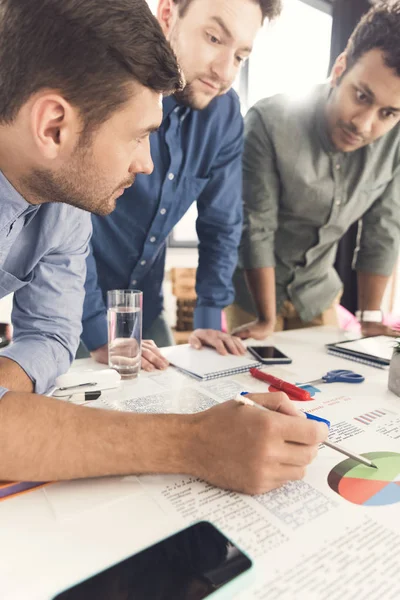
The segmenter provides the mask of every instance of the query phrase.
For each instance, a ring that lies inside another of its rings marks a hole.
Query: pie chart
[[[335,466],[329,474],[327,480],[331,489],[345,499],[355,504],[366,506],[383,506],[400,502],[400,454],[389,452],[370,452],[361,455],[372,461],[379,468],[375,469],[358,463],[352,459],[348,459]]]

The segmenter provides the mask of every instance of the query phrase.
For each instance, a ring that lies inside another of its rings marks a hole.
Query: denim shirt
[[[355,260],[355,268],[360,271],[388,276],[392,273],[398,254],[400,231],[400,126],[398,125],[378,140],[353,152],[344,153],[336,150],[330,140],[324,109],[331,89],[328,83],[316,87],[304,101],[279,95],[259,101],[246,115],[243,166],[244,227],[240,253],[239,268],[235,274],[236,302],[245,310],[254,314],[256,310],[244,280],[242,269],[275,267],[277,312],[285,301],[290,299],[303,321],[309,321],[329,307],[343,285],[333,267],[338,243],[352,223],[361,220],[362,228]]]
[[[143,329],[147,330],[163,308],[162,286],[165,264],[166,238],[191,205],[196,201],[198,210],[197,230],[199,241],[199,259],[196,288],[198,298],[195,313],[195,327],[221,328],[221,310],[233,300],[232,274],[237,262],[237,250],[242,229],[241,165],[243,126],[238,97],[233,90],[213,100],[206,109],[199,111],[182,108],[172,96],[163,100],[163,121],[159,130],[150,139],[154,170],[150,176],[138,175],[133,186],[118,200],[116,210],[107,217],[93,216],[92,252],[89,256],[83,319],[83,340],[90,351],[107,343],[106,306],[106,291],[112,289],[142,289],[144,297]]]
[[[0,171],[0,298],[14,292],[12,317],[13,331],[13,343],[1,351],[0,356],[9,358],[19,364],[33,382],[37,393],[46,392],[54,383],[55,377],[67,371],[74,357],[79,341],[86,269],[86,258],[91,229],[90,214],[68,205],[52,203],[35,206],[28,203],[15,189]],[[5,392],[2,387],[0,397]]]

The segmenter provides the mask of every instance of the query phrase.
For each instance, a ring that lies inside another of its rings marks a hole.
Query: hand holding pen
[[[325,440],[324,445],[341,453],[357,462],[376,469],[378,468],[372,461],[358,454],[352,452],[341,446]],[[249,396],[247,392],[243,392],[235,397],[235,401],[236,401],[245,405],[257,408],[262,410],[266,410],[265,407],[253,401]],[[307,412],[303,412],[304,416],[308,419],[317,422],[324,423],[329,429],[330,423],[328,420]]]
[[[324,424],[308,421],[284,393],[277,393],[255,394],[251,396],[269,410],[261,412],[249,409],[232,400],[218,405],[206,411],[187,416],[194,426],[191,436],[191,457],[196,457],[195,463],[190,467],[190,471],[216,485],[252,494],[259,494],[284,485],[287,481],[303,479],[305,473],[305,469],[317,454],[319,445],[328,436],[328,429]]]

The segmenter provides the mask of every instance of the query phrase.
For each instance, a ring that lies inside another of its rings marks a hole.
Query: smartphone
[[[194,524],[91,577],[58,594],[53,600],[152,600],[198,600],[211,598],[216,600],[229,599],[250,583],[247,574],[251,569],[252,561],[216,527],[207,521],[202,521]]]
[[[288,364],[292,362],[292,359],[285,355],[280,350],[273,346],[251,346],[247,348],[260,362],[267,364]]]

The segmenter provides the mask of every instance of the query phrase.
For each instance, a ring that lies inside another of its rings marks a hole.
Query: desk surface
[[[197,480],[182,476],[121,477],[58,483],[0,503],[0,595],[3,600],[43,600],[78,581],[124,558],[194,520],[207,517],[249,552],[256,565],[256,580],[253,587],[240,595],[240,599],[309,599],[400,598],[400,585],[397,581],[397,551],[400,546],[400,503],[368,507],[350,503],[332,490],[327,483],[328,472],[345,458],[324,446],[302,482],[289,483],[283,488],[258,497],[250,497],[213,488]],[[323,344],[344,339],[343,333],[331,328],[323,327],[278,333],[270,340],[294,360],[292,364],[273,367],[269,371],[292,382],[316,379],[329,370],[339,368],[353,369],[364,374],[367,381],[361,385],[338,384],[326,385],[311,403],[301,406],[332,419],[334,440],[357,452],[378,451],[400,452],[400,399],[387,390],[387,371],[378,369],[328,355]],[[167,372],[141,376],[137,381],[123,383],[122,389],[104,398],[112,407],[145,410],[149,407],[187,410],[227,399],[239,390],[265,391],[267,386],[245,374],[204,383],[198,383],[179,374],[171,367]],[[355,421],[355,417],[378,409],[383,414],[370,425]],[[179,500],[178,490],[186,489],[191,501],[186,507]],[[73,368],[97,368],[89,358],[74,364]]]

